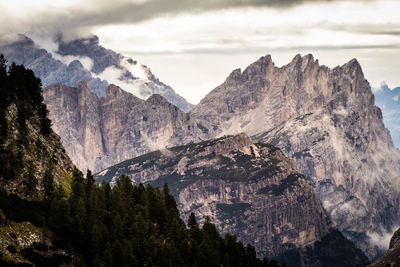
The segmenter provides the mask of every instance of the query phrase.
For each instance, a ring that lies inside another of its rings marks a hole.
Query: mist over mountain
[[[92,91],[99,97],[106,95],[106,90],[109,84],[115,84],[121,86],[127,91],[145,100],[153,94],[161,94],[169,101],[184,111],[189,111],[193,106],[187,102],[184,98],[175,93],[172,88],[159,81],[147,67],[139,64],[132,59],[100,46],[98,37],[94,36],[84,39],[79,39],[66,42],[60,37],[53,44],[59,48],[53,51],[49,51],[40,47],[31,39],[23,35],[18,35],[17,40],[5,41],[0,42],[0,50],[8,59],[10,63],[14,62],[18,64],[23,64],[34,71],[37,76],[41,78],[43,86],[47,86],[56,83],[60,83],[75,87],[79,81],[86,81]]]

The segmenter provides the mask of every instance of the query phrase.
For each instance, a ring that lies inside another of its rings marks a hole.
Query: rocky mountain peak
[[[274,63],[270,55],[267,55],[262,57],[252,64],[245,69],[242,74],[245,79],[248,80],[254,79],[256,76],[260,75],[264,75],[269,76],[273,71],[274,67]]]
[[[241,78],[241,69],[239,68],[234,70],[233,70],[227,78],[225,82],[227,83],[233,80],[233,81],[240,80]]]

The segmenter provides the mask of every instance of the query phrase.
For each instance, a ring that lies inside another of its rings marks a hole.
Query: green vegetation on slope
[[[75,169],[73,176],[72,191],[70,196],[66,195],[61,188],[52,191],[45,201],[30,201],[2,192],[0,196],[0,208],[4,210],[7,218],[12,221],[21,222],[26,221],[31,222],[37,227],[50,230],[52,234],[52,246],[69,252],[65,257],[59,259],[57,264],[70,263],[76,256],[79,262],[88,266],[272,266],[277,266],[276,261],[258,260],[254,247],[249,245],[245,246],[234,236],[227,234],[223,239],[207,217],[203,226],[198,226],[194,213],[190,217],[187,228],[180,218],[175,200],[170,193],[167,184],[161,189],[148,185],[133,186],[128,176],[121,176],[115,187],[111,188],[105,181],[100,185],[94,185],[94,179],[89,171],[85,180],[81,172]],[[39,265],[48,262],[56,262],[57,258],[45,257],[34,248],[24,250],[22,255],[31,262]]]

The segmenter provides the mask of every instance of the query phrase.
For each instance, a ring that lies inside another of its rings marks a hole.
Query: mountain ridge
[[[192,211],[202,221],[201,216],[209,216],[221,232],[235,233],[243,243],[250,243],[255,247],[259,255],[269,258],[283,254],[278,260],[288,262],[288,257],[283,255],[289,251],[298,257],[290,262],[295,266],[323,266],[329,263],[335,266],[342,266],[350,263],[354,266],[361,266],[369,261],[350,241],[347,252],[351,255],[351,259],[346,257],[337,259],[343,246],[330,246],[327,240],[338,234],[337,243],[343,245],[345,238],[337,233],[332,222],[305,177],[298,173],[294,161],[288,158],[277,148],[267,144],[255,143],[245,134],[238,134],[192,144],[157,151],[119,163],[95,175],[97,182],[106,181],[113,185],[117,184],[120,175],[128,175],[134,184],[143,183],[159,186],[167,181],[171,192],[177,200],[180,212],[185,222]],[[306,252],[300,252],[302,248],[315,253],[314,257],[310,257]],[[316,252],[315,246],[325,247],[326,252]]]

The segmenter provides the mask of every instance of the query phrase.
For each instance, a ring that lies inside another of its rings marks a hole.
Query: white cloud
[[[0,18],[0,32],[7,35],[17,32],[47,37],[62,32],[64,39],[69,39],[92,32],[99,35],[101,43],[108,48],[119,51],[143,62],[151,68],[162,81],[170,85],[190,101],[196,103],[208,92],[224,80],[229,72],[238,67],[244,67],[262,55],[271,54],[277,65],[285,64],[297,53],[313,53],[322,63],[332,67],[344,63],[354,57],[358,58],[367,77],[374,86],[378,87],[381,80],[386,80],[391,84],[400,84],[400,78],[395,70],[400,68],[400,61],[396,60],[400,52],[400,17],[397,13],[400,8],[400,2],[392,0],[358,1],[339,1],[287,0],[288,8],[276,8],[282,1],[275,0],[261,1],[246,0],[242,1],[214,0],[199,1],[189,0],[183,4],[177,0],[169,0],[167,4],[160,5],[162,0],[116,0],[111,2],[104,0],[79,0],[45,1],[16,0],[0,3],[3,14]],[[84,65],[90,62],[79,59]]]

